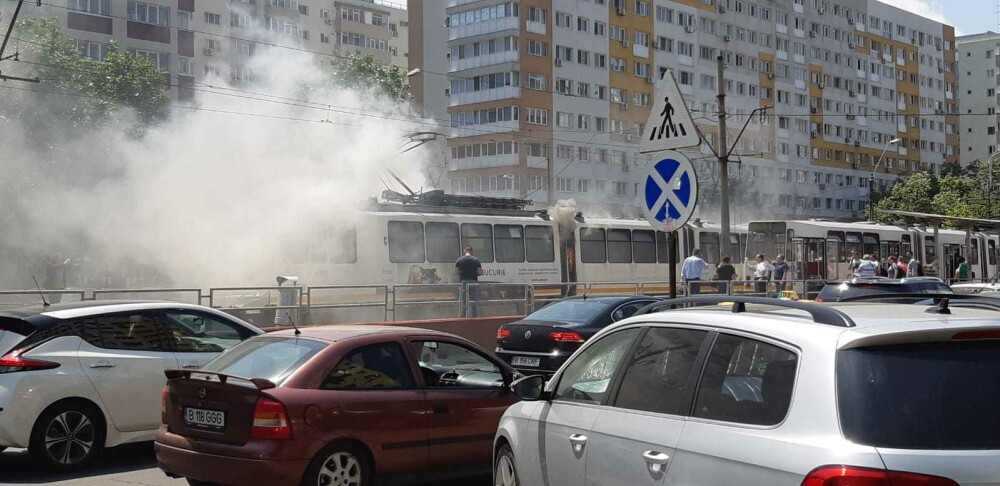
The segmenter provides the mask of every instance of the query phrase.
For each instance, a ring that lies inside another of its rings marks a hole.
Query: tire
[[[52,406],[44,411],[37,420],[33,428],[28,448],[29,454],[33,461],[45,470],[68,471],[82,468],[100,454],[104,447],[106,435],[106,428],[103,415],[96,407],[86,402],[74,401],[66,401]]]
[[[348,443],[333,443],[320,451],[310,464],[302,481],[302,486],[370,486],[374,485],[373,474],[373,469],[367,453],[355,445]]]
[[[520,482],[517,475],[514,456],[509,445],[505,444],[500,449],[497,457],[494,474],[494,486],[519,486]]]

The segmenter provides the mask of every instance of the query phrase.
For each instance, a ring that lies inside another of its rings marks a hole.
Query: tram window
[[[525,261],[525,252],[523,236],[523,228],[518,225],[495,225],[495,249],[497,262],[504,263],[519,263]]]
[[[707,263],[714,264],[718,264],[720,256],[719,234],[714,232],[701,232],[698,236],[698,247],[701,251],[701,256]]]
[[[488,224],[461,224],[461,248],[472,247],[477,258],[482,262],[494,262],[493,239],[493,235],[492,226]]]
[[[879,238],[877,234],[867,233],[863,233],[863,254],[879,254],[880,247],[879,242]]]
[[[525,229],[527,262],[534,262],[545,263],[555,261],[554,248],[553,228],[546,226],[526,226]]]
[[[388,242],[390,263],[424,263],[425,242],[423,224],[419,222],[403,221],[388,221]]]
[[[431,263],[450,263],[456,260],[458,255],[462,254],[459,238],[459,228],[457,223],[427,222],[426,227],[427,257],[427,261]]]
[[[838,247],[839,253],[839,262],[843,263],[847,261],[847,258],[845,246],[845,236],[844,232],[834,231],[828,231],[827,238],[837,240]]]
[[[996,244],[994,240],[988,240],[988,251],[989,265],[996,265],[996,257],[997,253]]]
[[[934,263],[936,260],[936,248],[935,241],[933,236],[925,236],[924,240],[924,244],[926,256],[925,260],[922,264],[928,265]]]
[[[904,256],[908,253],[912,252],[911,238],[910,235],[903,235],[901,236],[900,257]]]
[[[345,229],[334,229],[329,236],[328,244],[329,252],[329,263],[357,263],[357,235],[356,226],[352,225]]]
[[[861,233],[852,232],[848,232],[846,235],[846,246],[845,248],[847,255],[852,256],[854,252],[862,253],[863,249],[863,246],[861,238]]]
[[[740,241],[740,235],[736,234],[730,234],[730,243],[729,254],[731,258],[735,261],[742,261],[742,255]]]
[[[654,232],[650,230],[636,230],[632,232],[632,247],[633,259],[635,263],[656,263],[656,248]]]
[[[584,263],[607,263],[607,251],[605,236],[605,230],[597,228],[582,228],[580,231],[580,239],[581,261]]]
[[[669,263],[669,259],[667,239],[667,234],[663,232],[657,231],[655,235],[656,240],[657,260],[660,263]]]
[[[608,242],[608,259],[610,263],[632,263],[631,244],[631,234],[629,230],[625,229],[610,229],[607,234]]]
[[[979,265],[979,241],[974,238],[971,241],[971,253],[968,259],[970,265]]]

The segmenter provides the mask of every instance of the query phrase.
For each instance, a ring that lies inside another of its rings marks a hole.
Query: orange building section
[[[632,96],[636,93],[645,93],[652,103],[654,84],[649,81],[654,75],[655,65],[653,58],[652,40],[654,36],[653,16],[641,16],[634,13],[631,8],[632,2],[626,2],[621,15],[612,8],[609,20],[609,28],[624,27],[627,37],[622,41],[609,38],[609,67],[613,58],[625,59],[625,72],[609,71],[609,87],[623,90],[626,97],[624,101],[625,110],[617,103],[611,103],[610,116],[612,120],[621,120],[625,122],[625,131],[645,124],[651,108],[632,105]],[[636,47],[634,43],[636,31],[648,33],[649,44],[646,49],[649,57],[635,56]],[[641,130],[633,130],[624,135],[613,135],[612,139],[617,142],[625,142],[627,138],[637,139],[641,134]],[[647,74],[650,78],[635,75],[635,66],[636,62],[648,65]]]

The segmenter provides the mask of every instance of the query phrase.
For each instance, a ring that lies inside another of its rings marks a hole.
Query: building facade
[[[746,122],[746,130],[735,144],[731,178],[734,222],[754,217],[803,216],[858,218],[864,214],[870,176],[883,185],[917,171],[957,161],[959,141],[954,29],[873,0],[676,0],[651,2],[646,0],[449,0],[444,2],[423,1],[412,30],[436,29],[439,11],[444,9],[448,48],[439,53],[423,38],[424,64],[433,56],[446,57],[448,67],[437,83],[446,96],[451,127],[449,180],[452,192],[532,198],[539,207],[570,196],[583,206],[599,207],[618,214],[635,214],[641,179],[649,161],[638,153],[638,143],[650,110],[655,83],[665,73],[674,76],[705,139],[703,146],[686,152],[700,169],[703,194],[717,193],[717,164],[707,145],[718,146],[717,57],[723,57],[730,144]]]
[[[32,9],[30,15],[56,17],[65,34],[76,42],[81,54],[100,59],[106,56],[109,44],[113,42],[121,49],[153,60],[159,68],[170,74],[172,96],[182,99],[192,99],[196,93],[187,87],[205,78],[223,78],[236,84],[252,82],[255,76],[249,64],[249,57],[263,45],[272,44],[315,53],[318,62],[329,62],[334,56],[357,52],[373,54],[376,61],[406,69],[408,64],[408,16],[404,6],[381,0],[196,0],[67,0],[64,6],[45,6]]]
[[[964,115],[961,130],[961,147],[960,163],[964,166],[986,160],[1000,148],[1000,139],[997,132],[1000,125],[997,112],[1000,107],[997,90],[1000,85],[998,74],[1000,67],[1000,34],[993,32],[981,33],[957,38],[958,50],[958,69],[961,76],[961,86],[959,92],[959,112]]]

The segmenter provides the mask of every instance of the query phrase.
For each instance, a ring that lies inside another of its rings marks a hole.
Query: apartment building
[[[32,15],[56,17],[67,36],[75,40],[81,54],[97,59],[106,56],[109,43],[113,42],[134,55],[148,57],[171,76],[171,96],[184,100],[193,98],[197,93],[187,87],[206,78],[223,78],[237,84],[251,82],[256,79],[248,60],[257,49],[271,45],[285,46],[316,53],[316,62],[327,63],[336,55],[358,51],[373,54],[378,62],[407,68],[408,40],[407,12],[402,5],[380,0],[160,0],[65,0],[65,7],[59,5],[37,7],[25,13]]]
[[[1000,107],[997,90],[1000,86],[1000,77],[997,72],[1000,67],[1000,34],[993,32],[957,37],[958,51],[958,70],[961,77],[961,85],[959,89],[959,113],[964,115],[961,127],[960,163],[964,166],[986,160],[1000,148],[1000,139],[997,132],[1000,125],[997,112]]]
[[[862,217],[868,195],[868,179],[874,172],[878,184],[888,184],[911,173],[957,161],[959,141],[954,28],[873,0],[522,0],[451,0],[440,2],[421,2],[420,15],[413,15],[413,32],[436,28],[443,8],[448,48],[440,52],[428,40],[411,38],[411,46],[423,46],[422,63],[447,61],[447,70],[434,83],[446,96],[420,99],[432,90],[429,72],[417,102],[436,103],[446,100],[451,126],[449,179],[452,192],[529,197],[540,207],[571,196],[582,206],[600,208],[612,214],[635,215],[643,172],[650,161],[638,152],[639,137],[649,113],[655,81],[669,69],[677,81],[707,144],[717,146],[717,57],[723,57],[730,144],[746,122],[746,130],[736,144],[731,173],[741,191],[759,193],[762,202],[751,208],[745,195],[734,194],[734,214],[778,216]],[[706,145],[687,152],[702,172],[701,187],[717,184],[717,165]],[[753,110],[768,108],[763,116]]]

